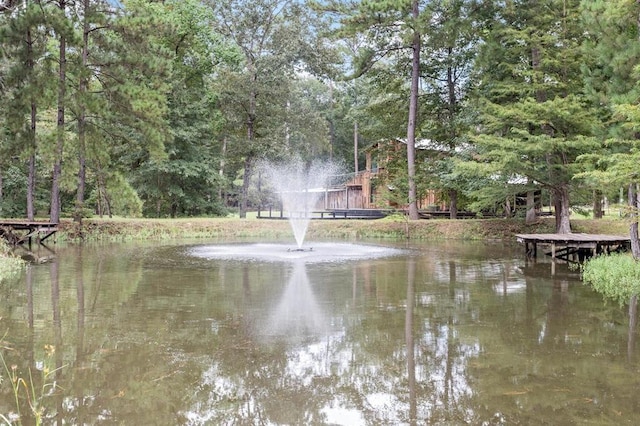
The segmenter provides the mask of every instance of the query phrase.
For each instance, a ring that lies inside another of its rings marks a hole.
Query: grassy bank
[[[288,238],[293,236],[287,220],[220,218],[191,218],[189,219],[97,219],[85,220],[81,229],[71,221],[62,221],[58,239],[64,241],[78,241],[81,237],[88,241],[121,241],[151,239],[202,238]],[[401,218],[387,218],[376,220],[315,220],[310,223],[306,237],[310,239],[360,239],[365,238],[422,240],[435,239],[500,240],[513,240],[518,233],[547,233],[554,232],[554,219],[544,219],[533,225],[526,225],[522,219],[483,219],[447,220],[424,220],[408,222]],[[572,232],[626,235],[628,231],[628,223],[621,220],[599,220],[579,219],[572,222]]]

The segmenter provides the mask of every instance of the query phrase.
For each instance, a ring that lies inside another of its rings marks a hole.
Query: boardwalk
[[[58,224],[49,222],[24,221],[12,220],[0,220],[0,237],[4,238],[10,245],[19,245],[28,242],[30,246],[34,237],[38,243],[42,243],[47,239],[55,234],[58,230]]]
[[[309,219],[378,219],[383,218],[392,213],[392,210],[376,209],[328,209],[330,210],[315,211],[311,211],[307,213]],[[289,219],[288,218],[281,209],[276,211],[270,209],[266,211],[258,211],[258,218],[261,219]]]
[[[536,258],[538,245],[543,245],[549,247],[549,251],[544,253],[555,259],[560,259],[572,262],[581,262],[586,258],[600,254],[630,249],[630,237],[614,235],[592,234],[520,234],[516,235],[517,241],[525,244],[525,250],[527,257]]]

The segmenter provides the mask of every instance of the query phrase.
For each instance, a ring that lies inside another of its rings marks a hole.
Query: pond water
[[[635,328],[630,331],[627,311],[609,303],[580,283],[578,273],[540,258],[535,264],[525,262],[523,248],[516,245],[450,242],[397,244],[318,243],[312,252],[289,251],[284,244],[268,243],[188,242],[98,245],[57,247],[54,261],[30,266],[20,277],[0,283],[0,348],[6,367],[0,364],[0,416],[29,425],[36,421],[30,402],[46,424],[245,425],[530,425],[637,424],[640,420],[640,369]],[[16,402],[9,375],[24,379]]]

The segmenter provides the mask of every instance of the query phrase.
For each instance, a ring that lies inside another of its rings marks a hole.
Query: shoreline
[[[526,225],[523,219],[430,219],[414,221],[407,221],[401,218],[386,218],[373,220],[341,219],[311,220],[306,234],[308,238],[323,239],[358,239],[362,238],[422,240],[436,239],[481,240],[490,240],[515,241],[515,234],[554,233],[555,223],[554,218],[542,218],[534,224]],[[68,242],[85,241],[109,241],[156,240],[182,238],[236,238],[240,237],[267,238],[284,238],[293,236],[289,221],[276,219],[200,218],[157,219],[104,219],[84,219],[82,229],[78,228],[77,224],[70,220],[63,220],[56,238]],[[629,223],[620,219],[576,219],[571,222],[573,233],[628,235]]]
[[[356,241],[362,239],[375,239],[391,241],[465,240],[470,241],[495,241],[515,244],[517,234],[554,233],[555,223],[554,218],[541,218],[536,224],[526,225],[523,219],[434,219],[409,221],[397,217],[372,220],[344,219],[311,220],[305,238],[320,240]],[[54,240],[69,243],[100,242],[156,241],[187,238],[218,239],[248,238],[275,239],[294,238],[288,220],[271,219],[207,218],[187,218],[167,219],[93,218],[84,220],[82,230],[70,219],[63,219]],[[571,222],[573,233],[629,235],[629,222],[621,219],[576,219]],[[23,268],[25,261],[13,255],[8,245],[0,240],[0,282]]]

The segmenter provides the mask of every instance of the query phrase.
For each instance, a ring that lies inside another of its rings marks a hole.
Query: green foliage
[[[565,232],[570,231],[568,210],[571,194],[578,183],[573,177],[584,170],[578,159],[581,154],[590,153],[600,148],[600,140],[593,136],[593,123],[597,122],[597,114],[582,93],[582,59],[578,43],[583,31],[579,14],[579,0],[546,2],[516,1],[513,6],[495,10],[499,18],[487,26],[478,55],[475,72],[479,82],[473,100],[479,114],[470,137],[477,151],[472,156],[474,162],[479,162],[484,170],[485,183],[495,186],[493,194],[515,193],[523,183],[551,192],[558,208],[559,229]],[[462,167],[460,173],[474,170]],[[482,188],[485,197],[488,192],[486,188]]]
[[[139,197],[137,192],[123,176],[119,174],[114,174],[109,180],[107,186],[107,191],[110,196],[111,202],[112,213],[119,215],[133,217],[140,217],[142,213],[142,201]]]
[[[10,248],[7,244],[4,239],[0,239],[0,282],[6,279],[8,279],[16,275],[24,269],[25,263],[22,259],[14,256]]]
[[[638,145],[638,131],[640,124],[637,102],[640,96],[640,84],[638,84],[638,64],[640,60],[640,46],[637,42],[638,38],[638,26],[637,17],[639,12],[637,3],[624,0],[582,2],[582,15],[587,31],[583,43],[585,89],[593,104],[599,106],[599,132],[605,143],[601,149],[580,158],[586,166],[584,173],[580,176],[583,180],[606,188],[612,186],[625,186],[639,178],[637,166],[640,160]]]
[[[582,274],[583,281],[605,297],[619,303],[621,306],[629,302],[632,296],[640,294],[640,262],[634,260],[632,256],[628,254],[610,254],[612,255],[599,256],[591,259],[586,262],[583,267]]]
[[[423,35],[421,49],[420,104],[416,137],[439,147],[418,155],[417,174],[418,193],[434,189],[459,200],[459,207],[496,207],[520,191],[543,188],[555,196],[567,187],[572,199],[585,204],[595,189],[609,195],[638,177],[640,113],[638,17],[638,4],[630,1],[519,0],[502,3],[468,0],[419,2],[419,17],[412,17],[410,1],[363,1],[289,2],[280,0],[180,1],[122,0],[122,7],[103,8],[104,2],[70,3],[65,14],[56,2],[32,1],[0,16],[0,171],[2,178],[1,216],[24,216],[28,159],[36,154],[35,204],[38,217],[49,212],[51,171],[56,153],[58,41],[64,35],[67,45],[66,113],[60,187],[63,211],[101,208],[107,188],[110,176],[123,176],[132,191],[118,211],[155,216],[222,214],[237,201],[234,179],[252,176],[251,166],[256,158],[331,157],[350,165],[354,162],[354,124],[358,125],[359,169],[363,166],[363,148],[377,141],[406,135],[412,36],[417,32]],[[82,161],[86,161],[86,203],[75,201]],[[406,191],[407,178],[401,161],[393,171],[394,187]],[[88,56],[82,56],[85,40]]]

